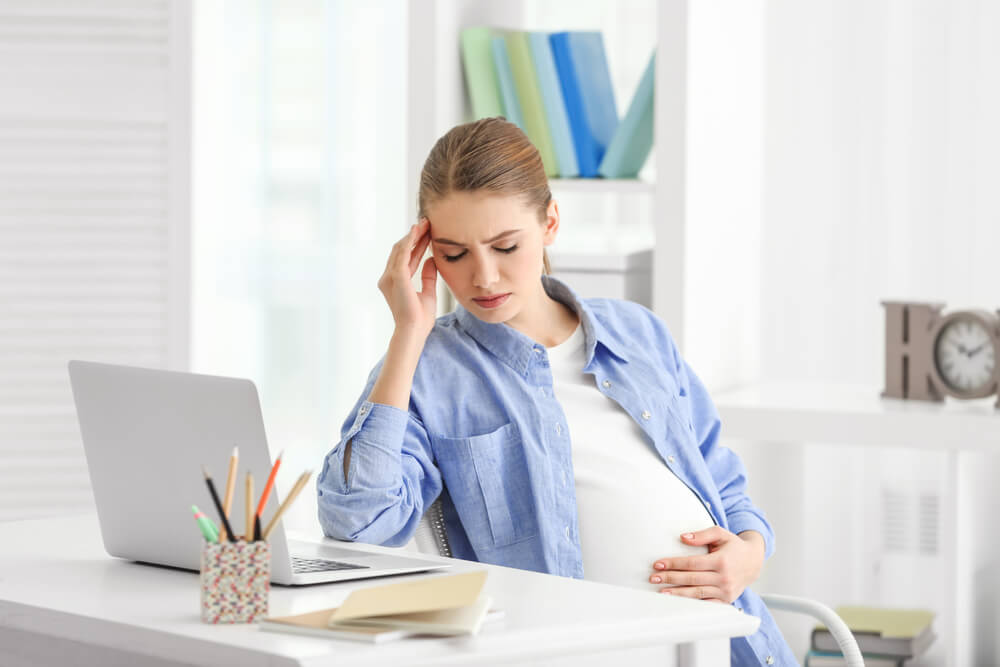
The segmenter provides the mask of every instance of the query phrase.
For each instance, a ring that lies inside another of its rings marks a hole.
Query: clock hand
[[[986,343],[983,343],[978,346],[967,352],[968,357],[970,358],[974,355],[981,351],[986,345]]]
[[[955,343],[954,345],[960,354],[967,354],[967,351],[962,343]]]

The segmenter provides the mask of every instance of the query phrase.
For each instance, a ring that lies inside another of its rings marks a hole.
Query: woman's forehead
[[[489,239],[496,235],[514,228],[524,227],[528,222],[536,221],[537,215],[528,207],[521,197],[460,192],[451,194],[429,206],[427,212],[433,238],[444,237],[454,240],[470,239],[483,240]]]

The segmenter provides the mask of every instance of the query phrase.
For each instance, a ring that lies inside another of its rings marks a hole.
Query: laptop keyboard
[[[360,569],[368,569],[368,566],[360,565],[325,559],[317,559],[292,556],[292,571],[299,574],[305,573]]]

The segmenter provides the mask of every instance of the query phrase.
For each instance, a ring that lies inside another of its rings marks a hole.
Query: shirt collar
[[[481,320],[459,304],[456,308],[456,317],[460,327],[482,346],[523,375],[527,374],[532,356],[545,348],[524,334],[503,323],[488,323]],[[584,332],[586,357],[585,369],[591,365],[598,342],[622,361],[628,362],[623,345],[594,314],[589,304],[578,296],[567,284],[545,274],[541,279],[546,293],[552,298],[570,307],[579,317]]]

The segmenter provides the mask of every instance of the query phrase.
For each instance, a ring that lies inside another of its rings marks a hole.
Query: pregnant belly
[[[606,498],[589,502],[585,495],[578,498],[578,510],[580,537],[585,579],[593,581],[654,591],[661,589],[665,585],[648,583],[655,560],[666,558],[708,554],[708,547],[687,545],[680,540],[681,533],[701,530],[715,525],[712,518],[696,498],[694,503],[681,508],[673,504],[674,511],[664,510],[660,511],[642,510],[624,498],[612,503]]]

